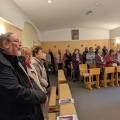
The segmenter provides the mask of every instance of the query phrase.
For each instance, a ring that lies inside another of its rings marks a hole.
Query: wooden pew
[[[58,92],[59,94],[59,88],[60,84],[62,84],[66,83],[66,80],[63,70],[58,70]],[[57,97],[57,99],[59,99],[59,95]]]
[[[64,104],[60,105],[60,116],[67,115],[71,115],[76,114],[77,117],[77,115],[74,104],[70,104],[72,103],[68,104]],[[78,116],[77,119],[78,120]]]
[[[62,99],[69,99],[70,98],[71,100],[72,97],[69,86],[66,82],[65,84],[60,84],[59,89],[59,97],[60,101]]]
[[[56,114],[54,113],[48,113],[48,117],[47,120],[56,120]]]
[[[48,112],[55,112],[59,111],[59,107],[56,106],[56,86],[53,86],[51,89],[50,98],[49,99]]]
[[[105,67],[104,70],[104,80],[102,82],[102,86],[106,88],[108,87],[107,84],[108,82],[112,87],[116,86],[114,84],[114,77],[115,67]],[[107,76],[110,72],[111,74],[111,79],[107,79]]]
[[[58,70],[58,80],[59,84],[66,83],[66,80],[63,70]]]
[[[86,88],[90,89],[91,91],[92,89],[92,85],[95,85],[96,88],[100,89],[99,82],[100,68],[92,68],[94,69],[89,69],[89,81],[84,83],[86,84]],[[93,81],[93,75],[97,76],[96,77],[96,81]],[[92,78],[92,79],[91,80],[91,78]]]
[[[87,80],[85,79],[89,77],[89,75],[87,65],[88,64],[79,64],[80,75],[80,79],[81,81],[84,76],[84,82]]]
[[[120,72],[120,66],[117,66],[115,69],[116,74],[115,85],[118,86],[119,86],[119,83],[118,83],[120,80],[118,77],[118,73]]]

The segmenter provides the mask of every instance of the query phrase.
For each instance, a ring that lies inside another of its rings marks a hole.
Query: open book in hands
[[[66,115],[62,116],[58,116],[57,119],[58,120],[76,120],[76,115]]]
[[[74,103],[74,99],[73,98],[71,99],[65,99],[59,100],[59,104],[65,104],[70,103]]]

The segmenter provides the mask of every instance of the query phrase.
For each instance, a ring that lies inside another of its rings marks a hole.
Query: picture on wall
[[[72,41],[73,40],[79,40],[79,30],[71,30]]]

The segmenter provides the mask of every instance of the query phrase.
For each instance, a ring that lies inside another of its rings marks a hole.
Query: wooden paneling
[[[43,52],[47,52],[49,48],[56,54],[59,48],[63,53],[64,53],[66,49],[69,49],[72,54],[74,50],[76,48],[80,49],[81,54],[83,52],[85,47],[93,47],[94,49],[98,46],[97,45],[101,46],[101,49],[105,44],[108,49],[108,40],[80,40],[78,41],[65,41],[51,42],[42,42],[42,44]]]

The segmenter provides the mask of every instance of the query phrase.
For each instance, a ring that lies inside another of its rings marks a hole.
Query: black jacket
[[[45,102],[46,100],[46,94],[42,92],[32,78],[30,78],[32,83],[34,87],[34,90],[31,86],[26,75],[18,64],[19,59],[15,56],[11,56],[6,54],[0,49],[0,120],[44,120],[43,114],[41,109],[40,104]],[[24,59],[20,59],[20,61],[23,65],[25,68]]]

